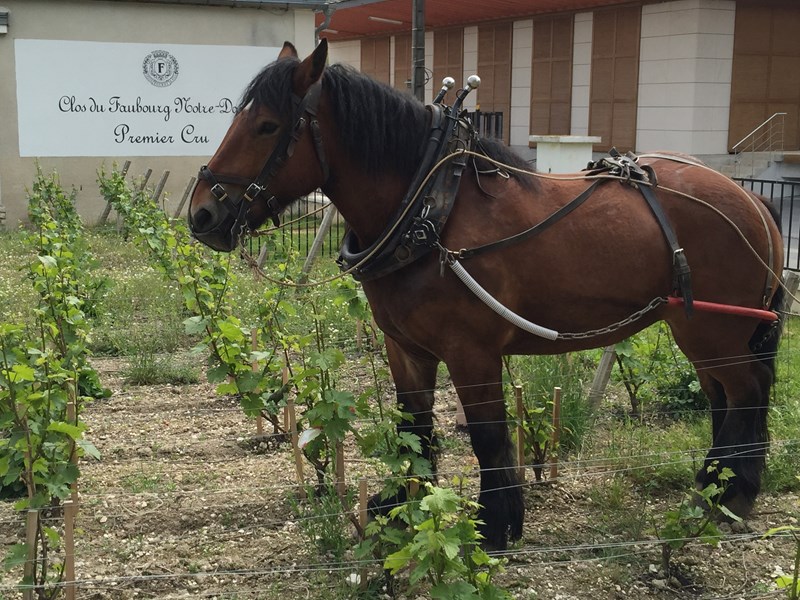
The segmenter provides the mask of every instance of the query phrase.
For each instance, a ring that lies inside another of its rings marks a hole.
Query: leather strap
[[[494,242],[468,249],[462,249],[452,253],[460,260],[467,259],[482,254],[504,248],[531,238],[541,233],[568,215],[584,203],[604,180],[600,178],[595,180],[588,188],[575,198],[537,224],[522,232]]]
[[[691,317],[693,313],[693,296],[691,283],[690,269],[683,249],[679,243],[672,227],[651,185],[646,183],[637,185],[659,224],[673,255],[673,290],[684,298],[684,307],[687,318]]]

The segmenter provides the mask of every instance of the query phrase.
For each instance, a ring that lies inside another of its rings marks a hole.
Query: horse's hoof
[[[748,518],[752,512],[755,500],[744,493],[728,490],[734,492],[725,495],[722,500],[721,504],[730,512],[743,520]],[[698,492],[694,497],[694,504],[701,507],[704,511],[708,511],[713,507],[709,507],[707,501],[700,496],[699,491],[703,489],[702,484],[698,482],[696,486]],[[714,509],[714,518],[717,522],[734,523],[737,521],[722,510]]]

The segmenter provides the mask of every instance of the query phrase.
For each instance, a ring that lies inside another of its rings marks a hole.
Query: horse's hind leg
[[[433,428],[433,414],[434,394],[439,360],[421,350],[413,352],[408,351],[387,335],[385,341],[390,368],[396,388],[398,406],[401,411],[410,415],[410,419],[404,419],[397,425],[398,432],[412,432],[420,438],[422,457],[428,460],[434,474],[436,467],[436,446]],[[405,489],[401,487],[396,496],[382,500],[376,496],[370,502],[371,509],[382,512],[406,500]]]
[[[481,469],[479,503],[481,507],[479,518],[484,524],[480,529],[485,539],[483,545],[488,549],[505,549],[509,540],[515,540],[521,538],[524,515],[523,495],[516,473],[516,463],[507,425],[505,403],[501,380],[501,358],[463,356],[463,348],[459,360],[448,362],[448,369],[464,408],[468,423],[472,445]]]
[[[718,336],[713,342],[699,337],[703,329],[699,320],[694,325],[692,334],[673,329],[676,340],[701,374],[701,381],[712,402],[713,416],[713,443],[702,468],[695,477],[698,489],[717,481],[716,471],[707,469],[716,461],[718,470],[728,466],[735,474],[723,498],[723,503],[738,516],[745,517],[749,514],[760,489],[768,442],[767,425],[767,410],[773,375],[771,368],[753,354],[745,341],[751,331],[732,323],[726,329],[714,328]],[[720,406],[725,400],[725,410]]]

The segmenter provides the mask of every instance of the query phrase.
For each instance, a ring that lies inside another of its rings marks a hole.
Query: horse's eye
[[[277,123],[267,121],[261,124],[258,129],[258,135],[270,135],[276,132],[279,127]]]

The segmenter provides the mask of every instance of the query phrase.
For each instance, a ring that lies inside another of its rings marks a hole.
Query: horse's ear
[[[298,54],[296,49],[294,45],[289,41],[285,41],[283,46],[278,56],[278,59],[291,58],[298,58]]]
[[[310,86],[320,79],[325,68],[328,55],[328,44],[327,39],[323,38],[313,52],[313,53],[303,60],[295,72],[294,81],[295,93],[301,95],[305,93]]]

